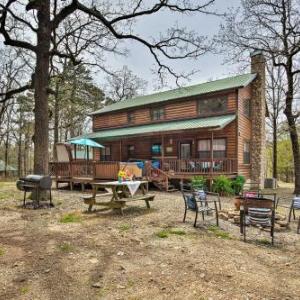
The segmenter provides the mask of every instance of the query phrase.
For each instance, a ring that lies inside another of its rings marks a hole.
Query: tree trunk
[[[7,129],[5,142],[5,146],[4,163],[4,177],[6,178],[8,174],[7,167],[8,169],[8,158],[9,142],[9,126]]]
[[[22,177],[23,174],[22,169],[23,169],[22,166],[22,140],[21,125],[19,128],[18,146],[18,177]]]
[[[35,110],[34,108],[35,118],[34,143],[34,173],[39,174],[48,174],[48,169],[49,155],[48,151],[49,139],[49,134],[48,130],[49,126],[48,103],[48,96],[49,66],[49,57],[51,32],[50,23],[50,0],[39,1],[39,7],[37,16],[38,20],[37,43],[35,77],[34,84],[35,92],[34,96],[35,100]]]
[[[277,121],[274,117],[273,122],[273,178],[276,178],[277,180]]]
[[[54,139],[53,152],[53,156],[55,161],[57,160],[57,156],[56,145],[59,141],[59,102],[59,83],[58,78],[56,81],[55,90],[54,115]]]
[[[291,63],[290,65],[287,72],[287,74],[288,90],[286,96],[286,107],[284,111],[288,121],[290,137],[292,145],[293,156],[294,160],[294,168],[295,184],[295,188],[294,193],[296,194],[300,194],[300,155],[299,142],[296,124],[295,118],[293,114],[292,104],[293,102],[294,90],[294,86]]]

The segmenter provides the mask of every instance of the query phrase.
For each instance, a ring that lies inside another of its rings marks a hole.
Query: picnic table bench
[[[154,200],[155,195],[148,194],[148,181],[125,182],[111,181],[113,182],[99,183],[92,183],[93,191],[92,195],[88,195],[82,196],[84,203],[88,205],[88,211],[91,212],[94,205],[103,206],[105,208],[101,210],[118,209],[123,215],[123,209],[126,205],[127,202],[138,201],[145,201],[146,205],[149,210],[150,206],[150,201]],[[102,194],[97,194],[98,188],[103,188],[107,191]],[[107,197],[111,197],[111,199],[107,201],[101,201],[102,199]],[[134,186],[135,191],[130,192],[130,186]],[[141,192],[141,194],[134,194],[139,189]]]

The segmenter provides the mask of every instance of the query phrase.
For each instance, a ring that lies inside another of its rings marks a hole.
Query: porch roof
[[[111,129],[103,130],[92,133],[84,136],[96,140],[106,140],[121,137],[125,137],[139,135],[156,134],[168,132],[172,133],[177,131],[197,129],[203,129],[205,128],[213,130],[218,130],[222,129],[230,123],[236,119],[236,115],[226,115],[210,117],[182,120],[166,122],[136,126],[126,127]]]

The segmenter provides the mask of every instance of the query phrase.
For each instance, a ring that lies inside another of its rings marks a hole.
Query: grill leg
[[[50,207],[54,207],[54,206],[52,202],[52,196],[51,189],[49,190],[50,202]]]
[[[26,190],[24,190],[24,193],[23,204],[24,209],[26,206]]]

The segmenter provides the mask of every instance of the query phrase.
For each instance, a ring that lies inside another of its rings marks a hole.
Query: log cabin
[[[263,182],[265,165],[265,118],[266,114],[265,91],[265,59],[262,53],[256,52],[251,55],[251,73],[157,93],[126,100],[106,106],[91,115],[93,123],[93,132],[84,136],[103,144],[106,148],[94,149],[93,157],[94,170],[90,176],[95,180],[114,179],[121,162],[144,163],[143,175],[162,189],[169,190],[173,188],[170,182],[177,180],[191,179],[194,175],[202,175],[211,180],[222,174],[232,178],[240,174],[256,182]]]

